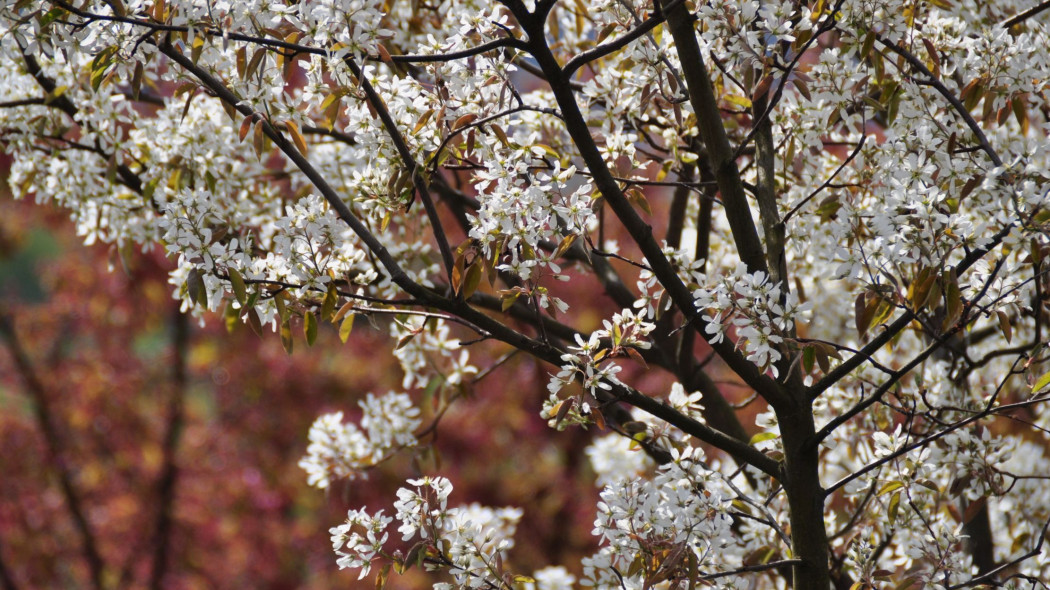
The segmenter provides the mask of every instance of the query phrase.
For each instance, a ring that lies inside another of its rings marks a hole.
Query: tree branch
[[[695,307],[692,294],[683,283],[653,237],[652,228],[642,220],[613,177],[596,145],[571,88],[543,36],[542,31],[529,31],[530,52],[539,64],[549,82],[563,116],[566,127],[593,178],[595,185],[641,250],[656,276],[688,322],[703,322]],[[774,405],[787,400],[777,382],[764,374],[752,363],[739,354],[731,342],[725,340],[711,345],[731,368],[748,384]]]
[[[673,37],[688,89],[689,97],[695,113],[701,137],[709,152],[728,220],[740,257],[750,272],[768,272],[764,250],[760,241],[740,175],[722,120],[716,97],[697,42],[694,29],[695,18],[683,4],[664,4],[668,27]]]

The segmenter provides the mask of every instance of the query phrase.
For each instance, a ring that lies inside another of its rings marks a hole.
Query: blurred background
[[[549,369],[519,354],[474,384],[472,398],[457,402],[437,428],[434,453],[418,462],[405,453],[356,482],[334,484],[328,492],[310,488],[297,462],[306,451],[308,426],[321,413],[341,410],[356,420],[358,398],[400,388],[402,374],[391,352],[387,325],[358,321],[346,345],[327,325],[312,348],[298,335],[294,354],[286,354],[276,334],[259,337],[241,323],[228,330],[221,316],[206,317],[204,324],[178,313],[162,253],[100,244],[85,247],[64,213],[0,194],[0,534],[0,588],[373,588],[374,581],[337,568],[327,529],[342,522],[348,508],[390,509],[397,488],[422,472],[449,477],[455,485],[452,502],[524,508],[509,565],[524,574],[549,564],[576,564],[596,547],[590,533],[597,493],[583,450],[595,433],[574,429],[555,433],[538,417]],[[471,348],[471,359],[483,370],[504,352],[481,346]],[[430,587],[423,577],[411,575],[390,580],[394,588]],[[602,310],[591,310],[575,323],[600,323]]]

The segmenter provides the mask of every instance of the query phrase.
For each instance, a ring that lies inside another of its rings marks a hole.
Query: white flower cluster
[[[657,310],[657,304],[663,297],[665,291],[652,271],[647,267],[640,272],[636,284],[640,294],[638,299],[633,303],[633,307],[642,309],[649,318],[658,318],[665,310],[669,302],[665,302],[665,307]],[[687,284],[703,276],[701,269],[704,267],[704,260],[695,260],[690,253],[683,249],[679,250],[664,246],[663,254],[677,271],[681,279]]]
[[[533,573],[532,577],[535,581],[525,583],[525,590],[571,590],[576,581],[576,577],[569,573],[567,569],[561,566],[549,566]]]
[[[641,477],[653,467],[654,463],[650,457],[631,440],[617,433],[613,433],[597,438],[584,450],[596,475],[596,484],[603,487],[613,484],[624,479],[635,479]]]
[[[610,390],[616,374],[623,368],[609,359],[635,354],[637,349],[648,349],[652,345],[647,339],[648,334],[655,328],[655,324],[646,320],[647,310],[636,313],[632,310],[625,309],[614,315],[612,321],[603,320],[604,328],[592,332],[585,342],[580,334],[575,334],[576,346],[569,346],[570,352],[561,356],[561,360],[565,362],[557,374],[552,375],[548,383],[548,389],[554,401],[556,395],[562,388],[579,378],[585,390],[592,395],[599,389]]]
[[[447,570],[454,577],[455,585],[440,583],[434,588],[486,588],[500,585],[502,555],[514,545],[513,536],[523,511],[516,508],[493,509],[476,504],[449,508],[448,499],[453,488],[449,480],[443,477],[408,479],[409,486],[398,489],[394,518],[384,517],[382,509],[372,517],[363,510],[349,512],[347,523],[331,529],[333,548],[337,555],[340,568],[360,568],[360,579],[369,573],[372,560],[383,554],[383,546],[389,535],[384,530],[395,519],[401,524],[398,528],[404,542],[416,539],[426,548],[426,568]]]
[[[349,511],[345,524],[330,529],[332,546],[337,556],[337,565],[342,569],[349,568],[360,569],[359,579],[363,579],[370,571],[372,562],[381,552],[389,537],[386,528],[394,520],[383,515],[383,509],[370,516],[365,509]]]
[[[803,312],[808,310],[809,306],[800,302],[798,295],[793,291],[783,296],[779,285],[772,284],[764,272],[749,273],[741,262],[731,275],[720,277],[715,284],[698,288],[693,293],[697,308],[703,312],[703,319],[706,323],[705,331],[711,336],[712,342],[720,342],[731,330],[736,339],[736,347],[744,351],[748,360],[778,376],[778,370],[774,364],[782,358],[781,346],[787,333],[791,331]],[[706,281],[704,275],[696,275],[697,282],[703,285]]]
[[[306,455],[299,462],[299,466],[307,473],[309,485],[324,489],[334,480],[353,479],[366,476],[366,470],[383,461],[400,449],[413,446],[417,443],[413,431],[421,425],[420,411],[406,394],[391,392],[379,398],[370,393],[359,405],[363,411],[359,426],[353,423],[343,423],[343,412],[321,415],[312,425],[309,432],[310,443]]]
[[[697,16],[704,23],[702,39],[714,47],[735,65],[748,63],[760,65],[769,52],[768,48],[778,43],[794,41],[799,33],[812,30],[813,22],[810,9],[789,0],[761,1],[753,0],[738,1],[726,0],[716,0],[699,4]]]
[[[384,14],[381,1],[371,0],[327,0],[323,2],[306,2],[286,6],[282,3],[272,2],[270,8],[276,14],[280,15],[289,24],[319,45],[342,43],[349,51],[359,54],[374,54],[378,43],[383,39],[393,36],[393,31],[382,28],[381,24]]]
[[[499,266],[500,270],[510,271],[526,281],[533,277],[537,266],[545,266],[557,275],[561,269],[551,260],[538,255],[541,240],[561,241],[560,235],[579,234],[589,230],[596,218],[591,207],[591,184],[573,182],[576,175],[575,165],[561,171],[558,161],[553,171],[537,174],[530,171],[530,164],[547,155],[540,147],[525,148],[497,150],[488,168],[475,173],[475,187],[481,207],[471,221],[470,237],[480,240],[487,255],[495,249],[509,253],[508,259]]]
[[[719,550],[730,544],[731,520],[728,514],[731,495],[727,494],[720,476],[703,465],[703,450],[687,446],[683,451],[672,451],[675,460],[661,466],[652,480],[639,478],[623,479],[608,485],[602,491],[593,533],[600,538],[601,548],[598,553],[584,560],[584,584],[601,588],[646,587],[649,580],[670,578],[689,569],[687,555],[695,560],[696,567],[716,569],[724,565]],[[638,556],[652,556],[638,573],[620,578],[613,572],[629,572]]]
[[[447,385],[457,385],[466,383],[470,375],[478,374],[478,368],[469,363],[469,351],[462,347],[458,339],[451,336],[448,324],[442,318],[432,319],[412,317],[403,321],[394,322],[390,324],[391,335],[399,344],[394,353],[404,372],[402,386],[407,389],[426,386],[433,373],[437,372]]]

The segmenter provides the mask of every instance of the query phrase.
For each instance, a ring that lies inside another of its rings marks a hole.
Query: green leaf
[[[464,281],[460,289],[460,296],[464,299],[468,299],[476,290],[480,284],[483,274],[482,266],[480,262],[476,262],[467,269]]]
[[[813,346],[806,346],[803,350],[802,361],[802,365],[805,373],[811,373],[814,367],[816,356],[816,348]]]
[[[501,296],[501,311],[505,312],[513,306],[516,302],[521,293],[517,291],[506,293]]]
[[[338,300],[338,294],[337,287],[334,282],[329,284],[328,289],[322,304],[321,315],[321,319],[325,321],[334,321],[335,307]]]
[[[247,300],[247,294],[245,282],[240,273],[234,268],[230,267],[228,270],[229,279],[231,283],[232,290],[238,302],[244,305]]]
[[[294,344],[291,332],[290,319],[285,319],[282,323],[280,329],[280,335],[282,344],[287,353],[292,355]]]
[[[779,435],[773,432],[766,431],[755,434],[750,440],[749,445],[754,445],[758,443],[778,438]]]
[[[201,270],[194,268],[189,271],[186,281],[187,292],[192,302],[207,306],[207,293],[203,283]]]
[[[273,299],[277,309],[278,315],[283,322],[286,322],[289,318],[289,312],[285,303],[283,292],[279,292],[274,295]]]
[[[891,524],[894,524],[898,515],[901,496],[901,492],[897,490],[893,495],[890,500],[888,508],[888,514]]]
[[[304,333],[308,346],[312,346],[316,342],[318,327],[318,322],[315,315],[312,311],[306,313],[304,320]]]
[[[1050,370],[1039,377],[1033,385],[1031,391],[1032,393],[1036,393],[1040,391],[1044,388],[1050,385]]]
[[[903,483],[899,481],[892,481],[885,484],[878,490],[877,495],[881,496],[892,491],[894,491],[904,487]]]
[[[350,313],[343,319],[339,329],[339,335],[341,342],[345,343],[348,339],[351,332],[356,314]]]
[[[239,315],[238,310],[234,308],[234,301],[228,301],[224,311],[224,322],[228,333],[232,333],[236,326],[239,319]]]

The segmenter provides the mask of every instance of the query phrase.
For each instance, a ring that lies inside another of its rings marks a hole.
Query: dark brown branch
[[[675,43],[702,139],[710,154],[711,164],[717,180],[727,217],[740,257],[750,272],[768,272],[764,250],[760,241],[747,198],[722,119],[712,85],[697,42],[694,27],[695,18],[684,5],[668,3],[666,7],[667,23]]]
[[[355,61],[349,56],[343,60],[358,81],[367,98],[368,102],[378,115],[388,135],[394,144],[402,161],[411,175],[413,184],[422,202],[434,232],[445,267],[446,273],[451,284],[454,262],[448,240],[423,175],[423,170],[415,160],[410,149],[383,101]]]
[[[586,64],[618,51],[651,31],[664,22],[664,15],[660,12],[655,12],[653,15],[626,33],[609,42],[603,43],[574,57],[562,67],[565,78],[571,78],[578,69]],[[674,0],[670,5],[679,5],[684,0]]]
[[[712,574],[699,575],[698,579],[705,580],[711,580],[746,573],[759,572],[791,566],[799,565],[803,563],[801,559],[786,559],[760,564],[745,566],[729,571]]]
[[[1050,0],[1044,0],[1044,1],[1004,21],[1001,25],[1002,28],[1008,28],[1021,23],[1029,19],[1050,8]]]
[[[508,327],[473,308],[464,301],[447,299],[412,281],[382,244],[350,210],[330,185],[276,128],[264,120],[257,123],[264,126],[264,132],[307,177],[340,217],[374,254],[391,276],[391,280],[410,295],[431,306],[458,315],[498,339],[555,366],[561,366],[564,351],[547,343],[535,340]],[[690,435],[724,450],[740,460],[776,477],[778,473],[776,461],[743,442],[688,417],[656,400],[620,384],[613,384],[613,397],[605,401],[623,401],[661,418]],[[198,79],[221,99],[228,102],[246,116],[255,114],[245,104],[238,105],[238,99],[223,84],[172,47],[168,42],[159,47],[163,53]],[[757,367],[740,358],[753,373],[757,373]]]
[[[695,307],[691,291],[685,286],[653,237],[652,229],[637,213],[611,174],[596,144],[571,88],[545,40],[541,30],[529,31],[531,55],[536,58],[548,80],[563,116],[566,127],[593,178],[595,185],[638,246],[658,279],[688,322],[703,322]],[[744,358],[730,341],[723,340],[712,344],[713,348],[742,379],[775,405],[785,399],[778,383],[764,374],[752,363]]]

